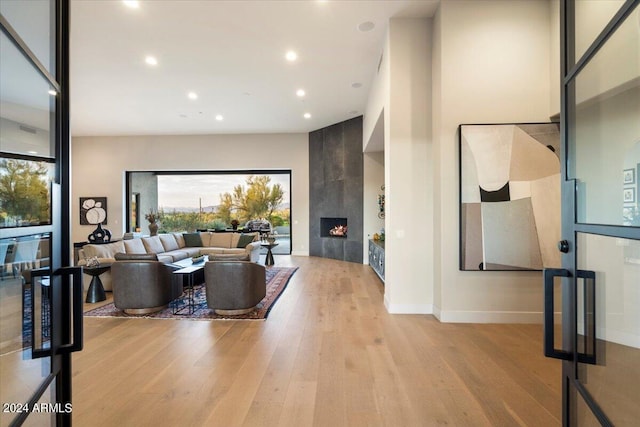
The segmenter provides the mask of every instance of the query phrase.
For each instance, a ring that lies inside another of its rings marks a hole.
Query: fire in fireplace
[[[320,233],[321,237],[326,237],[347,238],[347,218],[324,218],[324,217],[320,219]]]
[[[346,237],[347,235],[347,226],[339,225],[329,230],[329,234],[332,236],[337,237]]]

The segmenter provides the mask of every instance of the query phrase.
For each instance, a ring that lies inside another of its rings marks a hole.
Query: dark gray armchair
[[[208,261],[205,265],[205,276],[207,305],[217,313],[223,315],[237,315],[251,312],[254,308],[266,295],[266,280],[265,267],[256,263],[245,261]]]
[[[115,254],[115,261],[111,266],[114,305],[129,314],[144,314],[162,310],[167,307],[170,302],[182,295],[183,290],[181,279],[172,274],[176,267],[159,262],[155,254],[120,254]]]

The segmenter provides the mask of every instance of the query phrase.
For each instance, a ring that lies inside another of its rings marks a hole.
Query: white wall
[[[550,111],[552,116],[557,114],[559,118],[560,110],[561,77],[560,55],[560,0],[550,0],[550,5],[549,9],[550,17],[550,41],[549,45],[550,75],[550,95],[549,99],[550,105]]]
[[[432,23],[431,19],[395,18],[390,20],[383,51],[382,62],[373,82],[364,116],[363,129],[363,148],[365,155],[380,148],[380,134],[383,134],[385,202],[385,306],[390,313],[431,313],[433,309],[433,206],[432,202],[433,194],[431,142],[431,42]],[[365,181],[365,195],[380,191],[379,184],[372,189],[373,183]],[[374,164],[365,160],[365,175],[367,166]]]
[[[286,169],[292,170],[292,253],[298,255],[308,255],[309,237],[309,199],[308,134],[257,134],[253,135],[214,135],[158,136],[86,137],[77,137],[72,139],[72,238],[74,242],[85,241],[87,236],[95,227],[79,225],[79,197],[90,196],[106,196],[108,200],[108,226],[114,238],[122,236],[125,222],[125,188],[124,181],[125,171],[210,170]]]
[[[389,92],[388,103],[385,107],[385,139],[384,143],[386,212],[385,221],[385,305],[390,313],[431,313],[433,308],[433,202],[433,194],[431,142],[431,44],[432,20],[426,19],[393,18],[389,21],[388,48],[385,52],[389,62]]]
[[[384,141],[388,128],[388,114],[383,113],[385,106],[388,106],[390,89],[389,68],[389,35],[387,31],[383,48],[380,66],[375,72],[374,79],[368,97],[363,118],[363,152],[380,151],[384,151]],[[380,141],[380,135],[375,135],[382,127],[382,141]]]
[[[442,153],[441,146],[438,142],[442,127],[442,107],[441,103],[442,97],[442,43],[441,39],[442,29],[441,14],[438,10],[433,19],[433,29],[432,36],[433,40],[432,53],[432,122],[434,143],[432,149],[434,158],[432,175],[434,183],[432,203],[440,203],[442,197],[443,185],[440,185],[442,170],[440,160]],[[433,211],[433,244],[434,248],[433,277],[433,313],[441,319],[440,309],[442,305],[442,254],[439,247],[443,239],[442,234],[442,228],[435,225],[442,224],[442,209],[435,207]]]
[[[439,171],[436,176],[434,204],[439,212],[435,213],[435,252],[440,254],[434,275],[436,279],[434,294],[437,302],[434,312],[443,321],[460,322],[539,322],[542,317],[542,276],[540,272],[467,272],[458,270],[459,250],[459,208],[458,125],[465,123],[507,123],[548,121],[550,115],[557,112],[550,109],[550,72],[551,14],[549,1],[510,1],[507,7],[504,1],[466,1],[442,2],[435,21],[434,77],[434,151]]]

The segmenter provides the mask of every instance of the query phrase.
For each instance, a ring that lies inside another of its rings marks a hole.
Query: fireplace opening
[[[324,218],[320,218],[320,233],[321,237],[347,238],[347,218],[326,218],[322,217]]]

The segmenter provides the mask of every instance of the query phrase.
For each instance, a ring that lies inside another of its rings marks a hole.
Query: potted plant
[[[145,219],[149,222],[149,226],[150,235],[153,236],[157,235],[158,230],[158,226],[157,222],[159,219],[159,213],[155,212],[152,210],[150,210],[149,213],[145,214]]]

